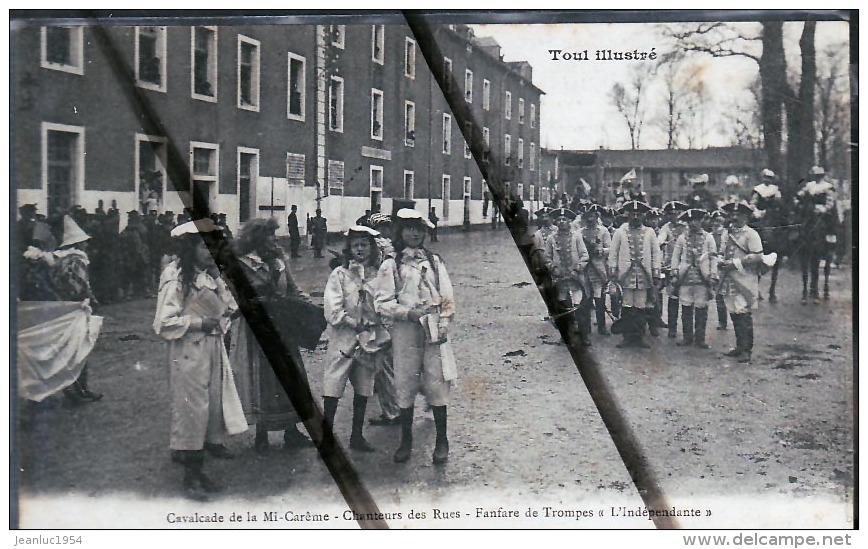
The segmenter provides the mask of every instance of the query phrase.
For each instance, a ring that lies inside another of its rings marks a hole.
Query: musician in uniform
[[[608,268],[607,263],[611,237],[610,233],[600,222],[600,211],[604,208],[596,204],[591,204],[582,215],[583,223],[581,231],[585,246],[589,255],[589,260],[586,270],[585,285],[590,295],[588,299],[593,298],[594,309],[596,314],[597,333],[606,336],[610,334],[606,327],[606,311],[605,294],[608,281]],[[590,307],[586,307],[586,314],[590,316]],[[590,325],[590,317],[586,323]]]
[[[661,266],[661,274],[666,282],[664,286],[667,296],[667,318],[668,336],[671,340],[676,338],[680,305],[677,293],[673,291],[671,283],[674,279],[671,275],[673,271],[671,261],[676,241],[686,228],[683,222],[678,220],[678,215],[690,208],[682,201],[670,201],[663,205],[663,217],[665,221],[657,236],[662,255]]]
[[[538,228],[533,235],[533,242],[530,252],[530,262],[533,278],[547,305],[552,305],[555,301],[554,289],[552,285],[545,259],[545,244],[547,240],[557,229],[552,225],[550,216],[551,208],[544,207],[533,213],[537,219]]]
[[[545,242],[544,253],[546,266],[553,280],[559,318],[565,321],[570,318],[570,311],[575,312],[572,316],[575,320],[580,342],[586,346],[590,346],[590,319],[581,309],[589,306],[588,293],[584,285],[584,271],[590,258],[581,234],[571,229],[571,222],[576,219],[576,214],[567,208],[560,208],[550,212],[557,229]]]
[[[706,335],[708,304],[713,294],[712,288],[716,285],[718,279],[716,249],[713,236],[702,229],[702,222],[707,212],[697,209],[690,209],[679,214],[679,220],[687,223],[688,227],[687,231],[678,237],[672,255],[672,264],[673,289],[678,295],[681,306],[683,340],[676,344],[680,346],[694,345],[707,350]]]
[[[715,248],[718,252],[722,252],[722,240],[727,231],[726,226],[726,214],[719,209],[709,213],[705,218],[710,219],[710,231],[715,243]],[[726,330],[728,326],[728,313],[726,307],[725,301],[722,295],[718,294],[715,297],[718,325],[716,330]]]
[[[645,215],[650,208],[644,202],[632,201],[625,204],[622,211],[628,215],[628,222],[616,230],[611,243],[608,262],[610,272],[609,277],[617,282],[621,289],[623,303],[621,317],[617,323],[619,332],[625,337],[618,347],[649,347],[642,339],[646,318],[645,310],[648,306],[650,293],[657,292],[654,281],[659,278],[662,256],[654,230],[643,225]],[[613,333],[617,333],[613,324]]]
[[[718,265],[720,276],[718,292],[723,297],[735,331],[736,346],[724,356],[735,357],[741,363],[750,363],[754,340],[752,310],[756,304],[759,289],[757,275],[762,258],[762,242],[758,233],[747,225],[748,220],[754,211],[747,202],[726,203],[722,208],[731,218],[731,226],[727,233],[723,235],[721,245],[721,259]]]

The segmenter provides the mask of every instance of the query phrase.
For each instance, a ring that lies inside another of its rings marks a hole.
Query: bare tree
[[[730,143],[735,146],[760,149],[764,146],[762,142],[763,136],[759,113],[761,101],[761,87],[759,78],[755,78],[746,92],[734,98],[722,108],[721,133],[730,137]]]
[[[701,53],[717,57],[743,57],[755,61],[758,65],[762,91],[760,106],[764,149],[767,163],[772,170],[782,175],[785,192],[794,193],[798,178],[813,161],[814,89],[816,78],[816,60],[814,50],[815,21],[805,21],[799,46],[801,55],[801,69],[798,91],[792,89],[787,80],[787,70],[783,38],[783,21],[765,21],[757,24],[739,25],[718,22],[668,27],[668,33],[683,51]],[[784,112],[786,112],[787,132],[787,154],[784,158]]]
[[[663,87],[662,93],[666,109],[656,122],[666,135],[667,143],[667,149],[675,149],[679,147],[686,124],[686,110],[689,92],[684,85],[680,77],[683,68],[684,56],[682,52],[677,51],[672,54],[663,57],[657,68],[657,73],[660,77]]]
[[[829,46],[818,56],[818,73],[816,93],[816,124],[818,163],[838,177],[850,180],[849,146],[850,116],[847,45],[842,43]]]
[[[653,73],[653,66],[647,65],[636,65],[631,70],[627,84],[618,83],[614,84],[610,92],[610,98],[613,104],[624,118],[627,125],[633,151],[640,148],[642,128],[647,116],[646,88]]]

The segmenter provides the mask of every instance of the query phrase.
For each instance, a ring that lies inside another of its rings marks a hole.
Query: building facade
[[[614,199],[614,190],[622,176],[634,169],[642,188],[647,194],[650,205],[658,207],[670,200],[683,200],[692,188],[690,178],[703,174],[709,175],[708,190],[722,199],[731,194],[749,196],[753,186],[760,183],[760,173],[763,168],[761,151],[736,147],[722,147],[690,150],[673,149],[655,150],[547,150],[542,153],[541,177],[559,193],[576,194],[583,181],[589,184],[591,197],[600,203],[611,203]],[[734,176],[739,182],[735,185],[728,185],[726,180]]]
[[[408,25],[400,24],[296,25],[261,24],[245,26],[54,26],[20,25],[12,29],[12,182],[18,203],[36,203],[40,212],[52,214],[78,204],[88,211],[115,206],[122,212],[152,208],[179,213],[194,200],[206,201],[210,211],[225,213],[233,231],[254,217],[275,216],[283,233],[290,205],[297,204],[301,220],[321,208],[332,230],[345,229],[367,210],[391,212],[394,200],[413,200],[420,212],[434,206],[443,226],[482,222],[486,185],[458,124]],[[528,200],[537,195],[540,132],[539,115],[541,90],[532,83],[532,68],[525,62],[504,62],[498,45],[491,39],[477,39],[466,25],[442,25],[433,31],[448,75],[444,87],[459,86],[494,158],[502,160],[512,194]]]

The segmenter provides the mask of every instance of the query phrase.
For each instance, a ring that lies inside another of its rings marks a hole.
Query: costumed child
[[[456,310],[452,286],[442,259],[425,248],[423,242],[431,223],[415,210],[404,208],[396,213],[397,224],[394,241],[396,256],[385,260],[379,271],[376,284],[376,310],[390,326],[394,356],[395,384],[400,410],[401,442],[393,458],[396,463],[408,462],[412,453],[414,404],[417,394],[422,392],[432,409],[436,432],[436,441],[432,459],[435,464],[445,463],[448,459],[447,414],[451,386],[456,377],[456,367],[448,337],[450,323]]]
[[[170,448],[173,452],[173,460],[184,465],[183,489],[188,498],[206,502],[209,493],[220,491],[221,487],[203,472],[205,450],[216,458],[229,459],[234,457],[224,445],[225,437],[246,431],[247,427],[223,339],[230,326],[230,316],[236,307],[233,297],[219,274],[205,241],[221,231],[211,219],[200,219],[182,224],[172,230],[171,235],[176,241],[177,258],[167,266],[161,276],[153,328],[168,344],[171,421]]]
[[[379,254],[375,239],[380,234],[369,227],[357,225],[346,231],[346,242],[343,252],[343,264],[331,272],[324,291],[324,311],[328,326],[328,349],[323,381],[325,432],[330,433],[333,426],[339,400],[349,379],[354,391],[352,425],[350,449],[368,452],[376,451],[362,436],[367,402],[373,393],[376,372],[382,368],[390,340],[388,332],[376,313],[374,307],[375,282],[379,263]]]

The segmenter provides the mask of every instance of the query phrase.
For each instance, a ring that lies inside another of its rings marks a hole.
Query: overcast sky
[[[647,61],[595,61],[595,50],[654,52],[658,55],[672,51],[672,46],[656,24],[599,23],[595,24],[522,25],[473,25],[477,36],[492,36],[500,43],[506,61],[527,60],[533,67],[533,82],[546,93],[541,102],[542,145],[549,148],[590,149],[602,146],[614,149],[630,149],[630,141],[626,123],[611,102],[608,94],[616,82],[626,82],[630,67]],[[719,111],[734,102],[746,102],[746,89],[757,73],[757,63],[743,57],[713,59],[708,57],[701,64],[701,73],[709,99],[703,114],[701,146],[724,146],[730,144],[723,134]],[[827,43],[846,41],[849,33],[847,23],[819,22],[817,33],[817,52]],[[664,134],[647,124],[642,133],[641,148],[664,148],[666,143]],[[788,57],[798,53],[797,43],[802,25],[798,23],[787,23],[784,30],[788,40]],[[554,60],[549,50],[572,52],[588,51],[590,61]],[[757,29],[755,23],[745,29]]]

